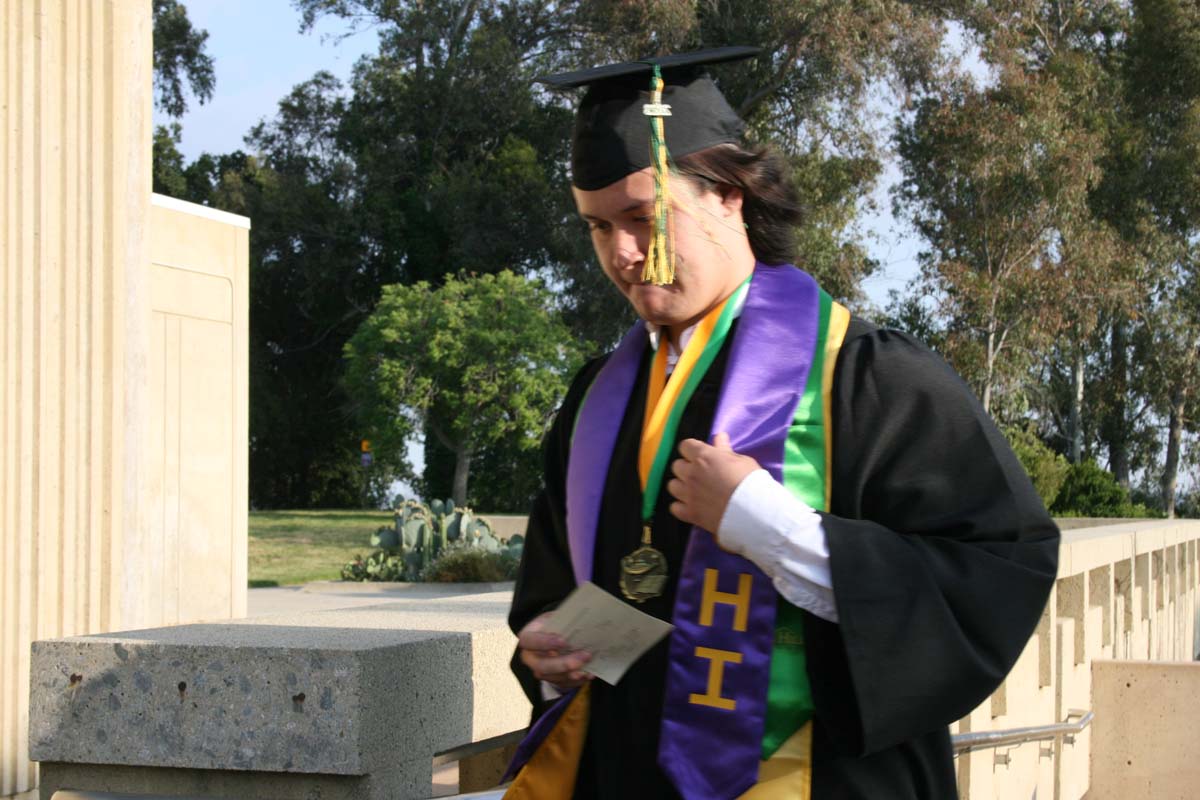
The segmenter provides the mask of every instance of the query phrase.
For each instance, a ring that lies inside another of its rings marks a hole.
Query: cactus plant
[[[393,549],[398,547],[400,536],[395,528],[382,527],[371,538],[370,542],[373,547],[384,549]]]
[[[523,552],[524,537],[519,534],[515,534],[507,541],[507,553],[519,562]]]
[[[515,536],[507,545],[497,537],[488,521],[477,516],[468,507],[456,507],[452,499],[441,500],[435,499],[428,506],[415,500],[402,501],[396,508],[393,527],[380,529],[369,538],[371,546],[378,549],[365,559],[358,557],[343,568],[342,575],[344,580],[419,580],[423,574],[431,573],[430,566],[441,557],[464,548],[502,556],[509,561],[519,561],[523,545],[523,537]]]

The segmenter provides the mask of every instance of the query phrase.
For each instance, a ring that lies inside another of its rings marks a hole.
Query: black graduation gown
[[[832,397],[833,481],[830,512],[823,514],[839,624],[804,613],[808,671],[815,701],[813,799],[956,798],[948,725],[978,705],[1004,678],[1037,625],[1056,575],[1058,532],[1018,461],[965,383],[939,358],[906,334],[881,329],[854,319],[837,360]],[[664,641],[635,664],[615,688],[594,680],[588,734],[574,796],[602,800],[635,800],[678,796],[656,764],[667,649]],[[565,537],[565,481],[571,430],[583,396],[604,360],[587,364],[573,382],[545,443],[545,486],[532,507],[509,623],[515,631],[559,603],[575,587]],[[639,545],[641,500],[636,464],[649,364],[648,347],[617,440],[605,488],[595,552],[594,581],[618,597],[619,559]],[[637,608],[669,621],[689,527],[670,516],[664,487],[654,515],[654,544],[667,556],[671,580],[664,595]],[[676,438],[708,438],[733,331],[684,411]],[[535,719],[547,706],[531,673],[514,656],[513,667],[534,704]]]

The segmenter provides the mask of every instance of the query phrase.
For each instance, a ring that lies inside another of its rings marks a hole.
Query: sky
[[[376,32],[366,29],[343,39],[349,25],[338,19],[324,19],[313,32],[300,33],[300,16],[289,0],[185,0],[188,14],[194,26],[208,31],[207,51],[215,61],[216,84],[213,98],[203,106],[189,101],[189,112],[182,117],[181,151],[190,161],[203,152],[224,153],[245,147],[243,137],[260,119],[273,117],[278,102],[296,85],[323,69],[346,81],[358,57],[376,50]],[[891,217],[889,190],[900,175],[892,163],[875,191],[876,211],[866,213],[860,228],[868,251],[881,265],[877,273],[866,280],[863,287],[870,301],[880,307],[886,306],[888,290],[900,290],[915,273],[919,241],[911,228]],[[157,110],[154,115],[157,125],[170,121]]]
[[[357,58],[377,48],[377,37],[371,29],[340,39],[349,29],[339,20],[323,20],[312,33],[300,33],[301,17],[288,0],[186,0],[185,5],[193,26],[208,31],[207,51],[214,60],[216,83],[213,99],[201,106],[189,97],[189,111],[180,120],[183,130],[181,151],[190,160],[204,152],[223,153],[244,147],[243,137],[258,120],[273,117],[278,103],[296,85],[323,69],[346,81]],[[156,109],[155,122],[162,125],[170,120]]]

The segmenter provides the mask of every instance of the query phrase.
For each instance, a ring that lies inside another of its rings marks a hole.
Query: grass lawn
[[[298,584],[316,580],[340,579],[340,568],[358,552],[365,556],[371,552],[369,537],[378,527],[391,524],[393,517],[390,511],[253,511],[249,513],[249,586],[256,587]]]

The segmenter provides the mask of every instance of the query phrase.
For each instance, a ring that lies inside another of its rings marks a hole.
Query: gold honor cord
[[[638,603],[662,594],[668,578],[666,557],[653,546],[650,522],[670,456],[680,417],[696,387],[721,347],[749,285],[749,277],[731,296],[708,312],[699,323],[669,379],[666,374],[668,344],[661,340],[651,368],[639,453],[638,468],[643,497],[643,532],[641,546],[621,560],[620,588],[625,597]],[[667,335],[664,327],[660,335]]]

